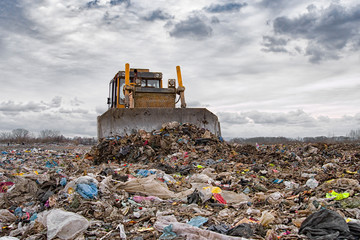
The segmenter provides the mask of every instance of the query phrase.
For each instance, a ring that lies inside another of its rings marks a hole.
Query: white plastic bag
[[[15,222],[17,218],[16,217],[15,215],[8,210],[6,209],[0,209],[0,222],[6,223]]]
[[[72,239],[76,237],[80,233],[84,231],[88,228],[89,224],[88,220],[82,216],[72,212],[68,212],[60,209],[51,209],[53,210],[43,212],[38,215],[38,221],[47,227],[47,239],[51,240],[52,238],[58,237],[61,239]]]

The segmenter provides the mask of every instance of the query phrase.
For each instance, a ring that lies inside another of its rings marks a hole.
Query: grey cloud
[[[31,102],[23,104],[24,103],[15,103],[15,102],[10,100],[10,101],[0,103],[0,112],[2,112],[5,114],[11,113],[12,114],[22,112],[39,112],[45,110],[47,107],[42,103],[36,103],[31,101]]]
[[[288,1],[286,0],[262,0],[260,4],[265,7],[276,8],[280,8],[284,2]]]
[[[205,7],[204,10],[211,13],[216,13],[229,12],[233,12],[238,11],[242,8],[248,5],[246,4],[248,3],[229,3],[225,4],[213,4],[208,7]]]
[[[68,137],[76,135],[85,136],[96,136],[96,117],[93,113],[75,114],[59,114],[59,112],[49,112],[33,113],[29,112],[25,113],[21,113],[15,116],[2,115],[0,111],[0,123],[1,131],[10,131],[17,128],[24,128],[32,132],[38,132],[45,129],[58,129],[61,125],[61,133]],[[19,121],[20,118],[24,121]]]
[[[213,24],[217,24],[221,22],[220,21],[217,17],[212,17],[211,20],[212,25]]]
[[[119,19],[120,17],[119,15],[111,16],[107,10],[104,15],[103,19],[105,23],[110,24],[115,20]]]
[[[74,106],[79,106],[84,103],[84,102],[80,100],[76,97],[70,101],[71,105]]]
[[[83,114],[87,114],[88,112],[88,110],[77,108],[79,109],[67,109],[61,108],[60,110],[59,108],[59,113],[68,114],[75,114],[73,113],[78,114],[76,113]]]
[[[293,7],[297,4],[301,3],[301,1],[295,0],[263,0],[259,3],[260,5],[260,6],[274,10],[278,10],[280,11],[285,8],[289,7]]]
[[[220,122],[226,126],[226,124],[246,124],[250,122],[250,121],[246,116],[245,114],[241,113],[223,112],[219,112],[217,113],[216,113],[219,118]]]
[[[131,4],[130,0],[111,0],[110,3],[111,6],[123,4],[126,4],[126,6],[130,6]]]
[[[162,20],[166,20],[173,19],[174,17],[160,9],[158,9],[151,12],[146,16],[143,19],[146,21],[151,21]]]
[[[259,6],[260,9],[263,8],[272,12],[272,14],[276,15],[287,9],[292,8],[294,8],[296,5],[303,4],[303,1],[293,0],[262,0],[262,1],[255,5]]]
[[[58,96],[55,96],[49,103],[42,101],[38,102],[38,103],[31,101],[27,103],[17,103],[13,101],[9,101],[0,103],[0,112],[2,112],[5,114],[9,114],[13,115],[22,112],[40,112],[49,109],[53,108],[57,108],[61,106],[62,98]]]
[[[327,116],[319,116],[318,119],[319,120],[322,122],[328,123],[328,121],[329,123],[331,119]]]
[[[336,60],[340,58],[336,52],[329,51],[321,45],[317,44],[313,42],[309,42],[305,52],[305,55],[310,56],[309,61],[313,63],[319,63],[324,60],[329,59],[331,59]]]
[[[233,124],[247,124],[249,123],[265,125],[276,125],[280,126],[287,125],[293,125],[308,126],[308,127],[316,125],[317,120],[306,113],[302,110],[296,110],[298,111],[293,111],[286,113],[270,113],[264,112],[254,111],[239,113],[233,113],[229,112],[223,113],[217,113],[222,123]]]
[[[188,107],[196,108],[197,107],[201,107],[201,103],[198,101],[188,101],[187,104]]]
[[[265,46],[264,50],[263,48],[262,50],[266,52],[288,52],[285,47],[287,44],[288,40],[281,38],[274,37],[270,36],[263,36],[263,46]]]
[[[87,8],[95,8],[99,7],[99,0],[94,0],[92,1],[91,1],[86,4]]]
[[[1,28],[5,28],[8,31],[27,33],[35,33],[35,31],[33,27],[33,22],[29,19],[28,18],[24,12],[25,8],[21,0],[13,0],[9,1],[3,0],[1,1],[0,2],[0,34],[1,32]]]
[[[99,105],[95,107],[95,111],[97,115],[100,115],[106,112],[108,108],[106,106],[102,105]]]
[[[127,6],[125,7],[129,7],[131,4],[130,0],[111,0],[109,4],[111,5],[109,6],[114,6],[124,4]],[[90,9],[93,8],[97,8],[102,7],[100,6],[105,4],[101,4],[99,0],[94,0],[89,2],[86,5],[86,7]]]
[[[40,102],[50,108],[57,108],[61,106],[62,101],[62,97],[58,96],[56,96],[50,101],[52,102],[48,103],[42,101]]]
[[[249,117],[247,118],[251,119],[255,124],[284,124],[289,122],[285,114],[281,113],[267,113],[255,111],[252,111],[245,114]]]
[[[360,113],[358,113],[355,115],[355,119],[360,122]]]
[[[302,51],[301,47],[297,46],[295,46],[294,49],[297,53],[301,54],[302,52]]]
[[[46,108],[57,108],[61,106],[62,101],[62,97],[58,96],[56,96],[50,101],[52,102],[46,103],[48,102],[41,101],[41,105],[42,104],[46,106],[48,107]]]
[[[175,24],[173,28],[170,32],[170,36],[177,38],[188,38],[197,40],[201,40],[210,37],[212,34],[212,28],[203,20],[198,16],[191,16],[187,19]]]
[[[197,108],[202,107],[200,108],[206,107],[204,108],[209,107],[211,106],[207,104],[202,104],[201,102],[197,101],[188,101],[187,103],[187,107],[193,108]]]
[[[358,49],[360,25],[360,4],[352,8],[346,8],[338,4],[332,4],[328,7],[323,9],[317,9],[313,4],[307,7],[308,12],[297,17],[291,18],[285,16],[277,17],[273,23],[273,29],[275,34],[289,37],[293,39],[301,39],[309,41],[305,54],[309,56],[311,62],[318,62],[329,59],[339,59],[341,56],[341,52],[346,49],[347,46],[353,47],[353,49],[360,50]]]

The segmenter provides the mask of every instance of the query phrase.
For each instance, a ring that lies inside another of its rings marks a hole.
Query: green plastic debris
[[[349,197],[350,195],[350,194],[346,192],[342,193],[338,193],[332,190],[333,191],[331,191],[327,193],[326,194],[326,198],[333,198],[335,197],[334,201],[335,200],[341,200]]]

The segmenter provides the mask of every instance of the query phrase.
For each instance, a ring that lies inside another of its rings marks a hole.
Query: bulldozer
[[[217,116],[205,108],[186,108],[185,95],[184,96],[185,88],[182,81],[180,66],[176,66],[177,79],[168,79],[167,88],[163,87],[162,72],[152,72],[148,69],[136,68],[130,68],[129,63],[125,63],[125,71],[118,71],[110,81],[109,86],[109,96],[107,100],[108,110],[97,118],[97,133],[98,139],[114,136],[123,136],[132,134],[141,129],[150,132],[157,129],[161,129],[163,124],[176,121],[181,124],[186,123],[190,123],[202,128],[207,129],[214,134],[219,137],[221,136],[220,124]],[[175,106],[180,100],[180,107]]]

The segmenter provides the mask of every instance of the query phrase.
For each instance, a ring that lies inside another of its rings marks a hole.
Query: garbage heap
[[[38,151],[3,151],[0,163],[0,182],[1,186],[0,211],[1,236],[6,239],[195,239],[360,239],[360,192],[359,176],[360,144],[312,144],[296,143],[284,145],[246,145],[230,144],[195,125],[172,122],[163,125],[162,129],[150,132],[140,131],[129,136],[115,136],[103,139],[88,151],[80,153],[69,153]]]

